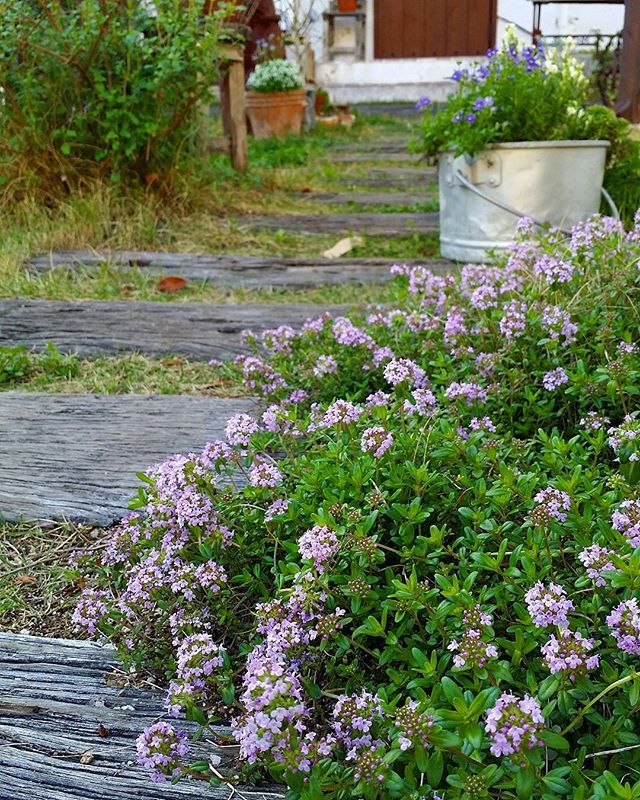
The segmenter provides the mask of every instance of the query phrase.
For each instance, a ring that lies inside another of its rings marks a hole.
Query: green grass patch
[[[119,356],[82,359],[75,356],[67,356],[74,369],[67,374],[53,374],[37,368],[19,382],[20,391],[59,393],[136,394],[180,394],[233,397],[245,395],[246,391],[238,381],[231,378],[226,369],[210,366],[205,362],[200,362],[176,355],[157,358],[134,353]],[[18,384],[3,384],[0,388],[15,388]],[[39,356],[34,353],[31,357],[37,365]]]

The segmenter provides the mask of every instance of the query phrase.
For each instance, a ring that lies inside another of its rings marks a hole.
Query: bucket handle
[[[491,204],[519,218],[530,216],[508,204],[491,197],[480,190],[466,178],[460,170],[456,170],[455,176],[462,184],[466,188]],[[615,203],[610,195],[603,186],[600,191],[611,210],[613,217],[618,220],[620,219],[620,213]],[[546,227],[546,224],[537,220],[532,218],[535,225],[542,228]],[[571,231],[563,228],[559,228],[560,232],[570,236]]]

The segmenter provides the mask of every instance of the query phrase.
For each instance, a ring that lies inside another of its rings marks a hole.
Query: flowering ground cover
[[[640,224],[628,234],[612,219],[598,218],[577,226],[568,240],[553,231],[537,237],[523,220],[519,240],[500,266],[463,266],[459,278],[435,276],[425,269],[397,267],[396,302],[347,318],[310,320],[299,333],[283,325],[255,340],[256,355],[239,357],[230,368],[266,400],[262,415],[230,418],[225,439],[153,467],[146,473],[130,514],[113,533],[99,562],[79,552],[77,566],[88,582],[73,618],[80,631],[113,640],[127,664],[166,679],[168,713],[174,716],[141,733],[137,755],[158,780],[208,772],[207,763],[190,764],[179,720],[182,714],[203,725],[230,718],[246,779],[265,777],[288,783],[290,798],[636,797],[640,744],[636,714],[640,700],[640,605],[640,516],[637,418]],[[222,473],[241,478],[235,492],[218,485]]]

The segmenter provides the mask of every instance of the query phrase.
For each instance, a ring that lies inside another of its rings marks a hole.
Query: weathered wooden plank
[[[0,800],[180,800],[184,798],[228,798],[232,793],[229,786],[214,788],[201,781],[185,780],[174,786],[168,783],[157,785],[150,781],[149,774],[135,763],[135,739],[142,729],[164,715],[163,696],[159,690],[145,690],[128,685],[112,648],[88,642],[51,639],[0,633]],[[190,755],[193,759],[211,759],[221,773],[232,778],[236,767],[237,747],[219,747],[214,737],[228,736],[228,728],[218,727],[193,746]],[[254,800],[278,800],[284,795],[280,787],[239,787],[242,796]],[[192,724],[179,721],[178,726],[191,733],[195,730]]]
[[[223,436],[226,422],[232,414],[251,411],[255,406],[250,398],[233,399],[167,396],[134,396],[56,395],[7,392],[0,395],[0,516],[10,520],[53,520],[68,519],[104,525],[120,519],[140,483],[135,474],[172,454],[199,451],[206,442]]]
[[[413,233],[430,233],[438,230],[439,213],[366,213],[299,215],[258,215],[239,217],[238,223],[252,229],[279,230],[301,234],[329,234],[342,235],[353,231],[366,233],[372,235],[403,235]]]
[[[349,152],[332,154],[325,160],[329,160],[340,163],[356,163],[383,162],[414,163],[417,165],[424,159],[420,154],[410,153],[408,151],[402,152],[353,151]]]
[[[370,192],[355,191],[351,192],[316,192],[303,194],[302,197],[310,201],[329,204],[337,204],[341,205],[352,204],[371,206],[408,206],[424,204],[436,197],[435,193],[419,192]]]
[[[412,167],[391,167],[381,168],[379,167],[367,169],[367,176],[374,178],[387,179],[405,179],[408,183],[428,181],[435,179],[437,175],[437,169],[422,162],[420,168]]]
[[[46,253],[30,258],[25,265],[32,274],[41,274],[57,268],[96,268],[104,264],[136,268],[153,275],[176,274],[189,280],[208,281],[224,286],[240,286],[248,288],[289,287],[309,287],[330,285],[383,283],[390,280],[389,269],[397,261],[390,259],[343,259],[336,261],[321,258],[309,259],[298,259],[255,256],[194,254],[181,254],[141,251],[90,251],[69,250]]]
[[[331,145],[329,149],[330,151],[354,153],[379,152],[393,152],[403,154],[407,152],[410,140],[406,137],[394,138],[360,142],[351,142],[344,144],[339,144]]]
[[[0,300],[0,344],[11,347],[24,342],[29,348],[42,349],[51,341],[63,352],[85,356],[110,355],[125,352],[139,352],[152,355],[179,354],[202,360],[231,358],[249,350],[240,340],[241,331],[248,328],[257,331],[287,323],[295,327],[300,326],[310,317],[326,313],[337,313],[346,310],[341,306],[322,306],[306,304],[193,304],[181,303],[85,301]]]

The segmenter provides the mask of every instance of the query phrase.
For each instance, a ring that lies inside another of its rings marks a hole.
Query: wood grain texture
[[[382,139],[381,140],[357,142],[350,142],[346,144],[338,144],[330,145],[328,149],[332,152],[364,153],[369,152],[393,152],[399,154],[403,154],[407,152],[410,141],[407,137],[402,138]]]
[[[354,191],[352,192],[315,192],[302,194],[301,197],[310,201],[331,204],[355,204],[369,206],[409,206],[423,204],[435,197],[435,193],[419,192],[404,192],[400,193],[384,192],[364,192]]]
[[[223,437],[225,424],[232,414],[256,410],[252,398],[233,399],[169,396],[135,396],[57,395],[4,392],[0,397],[0,516],[10,520],[56,520],[67,519],[101,525],[110,524],[122,516],[140,484],[137,473],[175,453],[198,452],[207,441]]]
[[[439,213],[421,212],[423,213],[360,213],[301,215],[256,215],[240,217],[236,222],[251,229],[284,231],[301,234],[326,234],[345,235],[352,231],[373,235],[383,235],[394,236],[415,233],[428,233],[437,232],[439,225]]]
[[[52,341],[62,352],[84,356],[109,355],[126,352],[139,352],[151,355],[178,354],[201,360],[228,359],[250,350],[240,340],[243,329],[260,331],[286,323],[298,328],[309,318],[325,313],[341,313],[346,307],[303,304],[246,304],[242,305],[142,302],[15,300],[0,301],[0,345],[13,346],[23,343],[39,351]]]
[[[314,259],[288,259],[257,256],[186,254],[140,251],[90,251],[69,250],[40,254],[29,259],[24,265],[31,274],[42,274],[54,269],[95,269],[104,264],[139,269],[146,273],[160,276],[174,274],[190,280],[211,282],[223,286],[239,286],[247,288],[261,288],[278,287],[301,288],[336,285],[386,283],[390,278],[389,269],[398,259],[342,259],[335,261],[319,257]],[[440,271],[448,263],[439,259],[432,262],[423,260],[407,263],[426,265]],[[427,194],[420,195],[415,197],[429,198]]]
[[[138,689],[129,685],[112,649],[88,642],[51,639],[0,633],[0,800],[178,800],[182,798],[225,799],[232,793],[228,787],[214,788],[201,781],[185,780],[176,785],[151,783],[148,772],[135,764],[135,739],[143,728],[164,716],[163,697],[159,691]],[[231,747],[219,748],[212,737],[228,734],[228,729],[221,727],[191,748],[192,759],[213,758],[224,775],[233,776],[237,761],[237,748]],[[241,787],[242,795],[253,800],[278,800],[284,793],[279,787]],[[192,734],[195,726],[181,722],[180,727]],[[80,757],[88,752],[92,756],[88,764],[81,763]],[[109,732],[105,738],[98,733],[100,724]]]
[[[381,152],[374,149],[370,151],[355,151],[332,154],[324,159],[332,162],[345,163],[393,162],[408,163],[418,163],[423,160],[420,154],[405,152]]]

